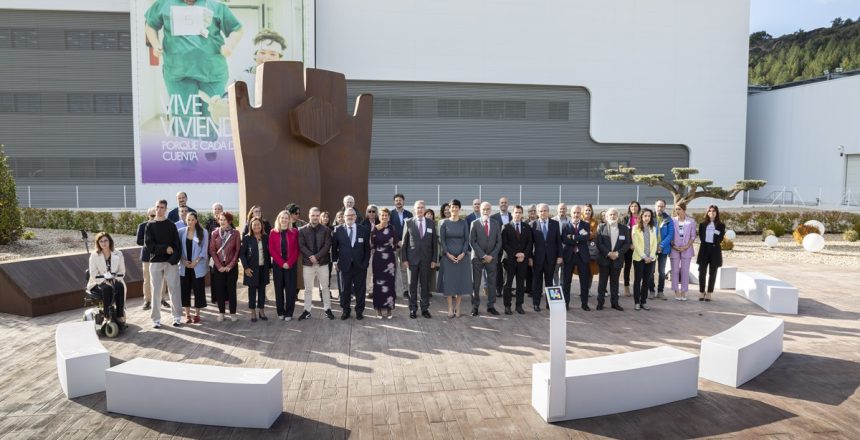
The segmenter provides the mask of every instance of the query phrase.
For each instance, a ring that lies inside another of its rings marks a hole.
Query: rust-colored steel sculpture
[[[353,115],[347,113],[345,76],[340,73],[317,69],[305,69],[300,62],[278,61],[258,65],[255,95],[260,106],[256,108],[250,105],[246,82],[235,82],[229,89],[231,120],[238,175],[240,223],[245,225],[248,208],[254,205],[263,206],[264,217],[274,223],[276,215],[290,202],[299,203],[304,220],[309,207],[316,206],[333,213],[341,207],[343,195],[352,194],[359,209],[367,204],[369,162],[371,142],[373,99],[369,94],[359,95]]]

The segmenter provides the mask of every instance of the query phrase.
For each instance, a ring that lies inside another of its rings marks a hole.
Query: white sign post
[[[561,286],[545,287],[550,315],[550,325],[549,329],[550,349],[549,375],[544,371],[548,364],[533,364],[533,381],[532,404],[535,409],[546,421],[564,420],[566,411],[566,309]]]

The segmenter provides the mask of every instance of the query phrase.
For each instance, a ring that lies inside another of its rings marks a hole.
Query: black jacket
[[[700,246],[696,262],[699,266],[709,263],[714,266],[718,267],[722,267],[722,253],[720,245],[725,235],[725,224],[720,223],[716,225],[713,240],[713,245],[705,243],[707,226],[711,222],[707,221],[699,224],[698,237],[700,240]]]
[[[239,255],[240,260],[244,269],[252,269],[253,273],[250,277],[243,274],[243,285],[254,287],[261,287],[269,284],[269,272],[271,268],[271,260],[268,248],[268,234],[263,234],[261,238],[262,243],[264,266],[259,266],[259,257],[257,241],[253,235],[247,235],[243,237]],[[264,282],[262,286],[259,285],[260,275],[261,270],[265,271]]]

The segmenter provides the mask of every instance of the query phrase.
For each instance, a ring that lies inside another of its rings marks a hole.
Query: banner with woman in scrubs
[[[137,46],[135,63],[136,115],[141,183],[235,183],[237,177],[227,103],[227,86],[235,80],[251,81],[248,89],[253,91],[253,77],[257,64],[271,60],[302,60],[302,0],[234,0],[228,3],[217,0],[133,0],[133,20],[139,20],[134,28],[143,30],[135,37]]]

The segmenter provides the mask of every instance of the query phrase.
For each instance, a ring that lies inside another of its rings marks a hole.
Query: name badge
[[[364,241],[364,239],[362,238],[357,238],[357,242],[359,243],[363,243]]]
[[[579,230],[579,234],[584,236],[588,234],[585,230],[581,229]]]
[[[714,231],[714,234],[719,235],[720,235],[720,231]]]
[[[626,236],[619,236],[618,239],[621,240],[625,240],[626,238]]]
[[[426,233],[432,233],[433,231],[433,229],[429,227],[427,228],[426,229]]]

